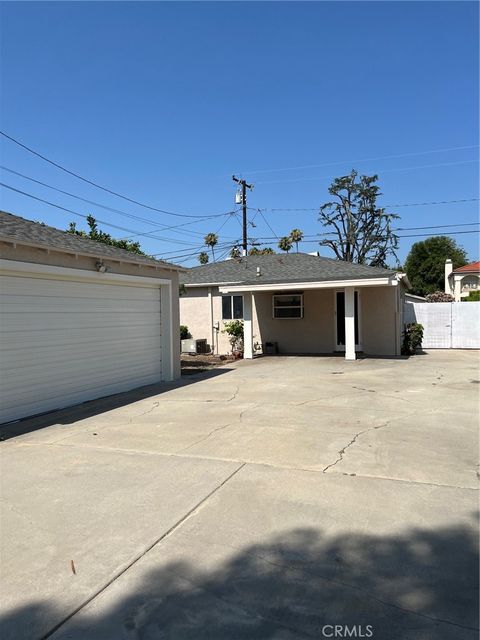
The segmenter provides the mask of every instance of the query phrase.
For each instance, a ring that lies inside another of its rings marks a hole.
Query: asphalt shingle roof
[[[248,284],[265,284],[330,281],[387,277],[393,275],[397,271],[349,263],[344,261],[298,253],[291,254],[277,254],[248,256],[247,258],[234,259],[203,265],[189,269],[180,276],[180,282],[186,285],[231,283]],[[261,276],[257,276],[257,267],[260,267]]]
[[[57,229],[38,222],[31,221],[7,212],[0,211],[0,240],[10,241],[62,251],[79,253],[99,258],[120,260],[126,262],[162,267],[163,266],[180,270],[184,268],[176,265],[131,252]]]

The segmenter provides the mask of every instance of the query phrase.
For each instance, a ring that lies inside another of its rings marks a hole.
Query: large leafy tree
[[[376,183],[378,179],[377,175],[370,176],[360,175],[353,169],[349,175],[334,179],[328,190],[335,199],[322,205],[319,214],[319,220],[326,228],[332,231],[327,234],[335,237],[321,240],[320,245],[330,247],[338,259],[373,266],[386,266],[386,261],[389,256],[396,258],[396,251],[398,247],[398,239],[391,227],[392,222],[400,216],[388,213],[383,208],[378,206],[376,201],[381,194],[380,189]]]
[[[467,256],[465,250],[452,239],[446,236],[429,237],[428,239],[413,244],[405,262],[405,270],[412,286],[412,293],[423,296],[444,289],[444,267],[446,259],[451,259],[454,269],[467,264]]]
[[[94,240],[101,243],[123,249],[138,254],[145,255],[140,246],[140,242],[134,242],[124,239],[117,240],[107,233],[100,230],[94,217],[90,215],[87,218],[87,223],[89,228],[88,232],[82,230],[78,230],[75,222],[71,222],[67,231],[69,233]]]

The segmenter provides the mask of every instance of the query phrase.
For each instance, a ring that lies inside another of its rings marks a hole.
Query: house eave
[[[330,289],[350,287],[393,286],[398,286],[399,280],[396,274],[389,277],[326,281],[302,282],[283,282],[254,284],[242,283],[222,284],[218,284],[220,293],[275,291],[279,290],[286,291],[292,290],[325,289]]]
[[[58,253],[62,254],[100,259],[108,262],[112,262],[122,264],[133,264],[142,267],[147,267],[169,271],[183,273],[189,269],[169,263],[165,263],[160,261],[150,262],[135,259],[135,255],[132,251],[132,257],[128,256],[113,256],[102,252],[102,246],[100,242],[98,252],[66,248],[57,246],[53,243],[47,243],[31,242],[21,239],[21,240],[7,236],[0,236],[0,242],[11,245],[15,248],[22,246],[43,250],[48,253],[52,251]]]

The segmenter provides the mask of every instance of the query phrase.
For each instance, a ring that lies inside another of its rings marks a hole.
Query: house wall
[[[334,349],[335,332],[334,321],[334,296],[332,290],[325,289],[321,290],[308,290],[304,292],[304,317],[297,319],[273,319],[272,298],[273,292],[254,293],[254,300],[258,320],[257,331],[259,335],[259,342],[278,342],[279,353],[331,353]]]
[[[279,353],[306,353],[317,354],[334,352],[336,348],[335,315],[335,289],[304,290],[304,317],[300,319],[273,319],[272,294],[281,292],[258,292],[253,294],[253,342],[260,342],[263,346],[267,342],[278,342]],[[363,351],[369,355],[387,355],[392,356],[400,354],[401,320],[402,305],[399,301],[403,293],[400,287],[360,287],[360,323]],[[207,338],[208,344],[212,343],[211,323],[219,322],[220,329],[215,340],[215,352],[221,354],[230,353],[230,346],[227,335],[220,332],[223,328],[221,298],[218,287],[211,287],[211,304],[208,295],[209,287],[189,287],[186,294],[180,296],[180,323],[187,325],[193,338]]]
[[[180,347],[178,289],[179,289],[178,272],[174,270],[157,268],[147,265],[140,265],[129,263],[120,263],[107,258],[102,258],[103,262],[109,269],[109,273],[143,277],[147,277],[172,280],[172,310],[173,356],[173,372],[174,378],[179,378],[181,374],[180,369]],[[95,257],[76,255],[17,244],[16,246],[5,242],[0,242],[0,258],[7,260],[14,260],[22,262],[91,271],[96,271],[96,263],[99,258]]]
[[[400,299],[402,294],[400,287],[391,287],[366,287],[361,289],[361,317],[363,348],[364,353],[371,355],[400,355],[401,309]]]
[[[222,319],[222,294],[219,293],[218,286],[212,287],[189,287],[186,292],[180,296],[180,324],[187,326],[193,338],[198,339],[206,338],[214,353],[223,354],[230,353],[231,349],[227,334],[223,333],[225,323]],[[258,324],[254,308],[253,313],[254,341],[260,341],[258,335]],[[219,331],[213,330],[213,326],[218,322]],[[209,296],[209,290],[211,294],[211,300]]]

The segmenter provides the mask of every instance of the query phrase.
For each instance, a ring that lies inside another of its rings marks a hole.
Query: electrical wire
[[[326,163],[307,165],[283,168],[246,171],[243,173],[248,174],[272,173],[296,170],[300,170],[347,164],[355,164],[361,162],[377,161],[387,159],[394,159],[439,153],[461,150],[472,149],[478,148],[479,145],[470,145],[466,146],[454,147],[402,154],[392,155],[388,155],[376,157],[353,160],[345,160]]]
[[[133,214],[95,202],[53,186],[4,166],[0,165],[0,169],[8,172],[35,183],[94,206],[116,213],[125,217],[150,224],[159,228],[159,230],[172,230],[177,233],[185,233],[185,230],[180,232],[175,230],[189,225],[196,224],[204,220],[230,215],[232,212],[211,216],[207,216],[201,220],[196,220],[175,225],[166,226],[150,219]],[[189,232],[195,235],[202,235],[201,232]]]
[[[0,135],[11,141],[29,152],[66,173],[73,176],[82,181],[106,192],[110,194],[147,209],[168,215],[187,218],[205,218],[205,215],[194,215],[168,211],[151,206],[114,191],[95,182],[82,176],[41,154],[1,130]],[[224,214],[211,214],[213,218],[216,215],[220,216]]]
[[[405,167],[390,169],[381,169],[375,173],[382,174],[394,172],[413,170],[437,167],[451,166],[472,163],[478,163],[479,159],[473,159],[471,160],[467,160],[443,163],[438,163]],[[326,179],[331,179],[337,177],[330,174],[330,175],[283,180],[263,181],[256,182],[256,184],[280,184],[319,180]]]
[[[382,208],[395,208],[417,206],[426,206],[450,204],[455,203],[478,202],[480,199],[478,198],[470,198],[468,199],[447,200],[441,201],[437,201],[416,203],[396,204],[390,204],[382,205]],[[266,211],[311,211],[318,211],[320,207],[318,205],[317,207],[305,208],[277,208],[263,209]]]
[[[28,193],[1,182],[0,181],[0,186],[35,200],[85,219],[86,219],[90,216],[85,215],[73,210],[51,202]],[[95,220],[105,226],[128,232],[140,236],[152,237],[153,239],[189,245],[194,243],[183,241],[177,239],[167,238],[151,235],[157,232],[149,232],[139,233],[130,229],[102,220],[98,219]]]

